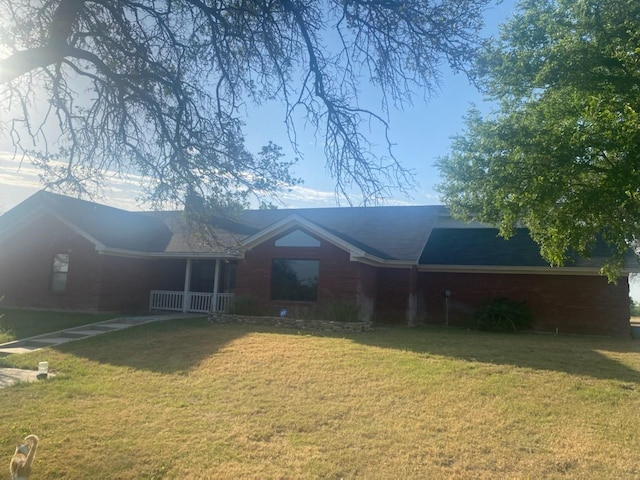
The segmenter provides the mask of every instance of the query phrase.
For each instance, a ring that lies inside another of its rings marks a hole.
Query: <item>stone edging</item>
[[[274,326],[304,330],[308,330],[338,332],[364,332],[373,330],[373,322],[342,322],[322,320],[308,320],[283,317],[255,316],[219,314],[213,314],[209,316],[209,321],[220,323],[238,323],[245,324]]]

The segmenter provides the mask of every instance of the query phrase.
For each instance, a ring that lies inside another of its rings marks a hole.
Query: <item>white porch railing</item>
[[[199,292],[187,292],[188,299],[186,311],[196,313],[223,312],[227,311],[234,293],[218,293],[218,294]],[[183,311],[184,301],[184,292],[180,291],[162,291],[152,290],[150,294],[150,299],[149,310]]]
[[[184,293],[175,291],[160,291],[152,290],[150,294],[150,303],[149,310],[183,311],[183,299]]]

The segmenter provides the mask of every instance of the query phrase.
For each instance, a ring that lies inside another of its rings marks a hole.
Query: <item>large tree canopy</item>
[[[382,138],[390,154],[374,156],[368,131],[388,136],[388,106],[410,101],[414,91],[430,94],[437,85],[440,62],[445,61],[455,70],[464,70],[477,45],[482,11],[489,0],[413,0],[391,1],[349,0],[0,0],[0,107],[4,108],[0,134],[12,139],[18,153],[27,153],[41,170],[47,186],[89,192],[101,183],[105,172],[130,172],[143,175],[149,182],[146,194],[154,202],[175,201],[195,193],[217,203],[243,201],[249,192],[268,193],[296,181],[289,173],[290,162],[283,161],[280,147],[270,144],[254,155],[245,149],[242,119],[247,102],[280,101],[283,106],[283,119],[295,147],[295,118],[311,124],[323,141],[328,170],[335,179],[339,196],[358,189],[366,202],[381,200],[393,189],[409,186],[413,177],[390,153],[390,137]],[[381,93],[380,109],[362,105],[359,96],[363,86],[376,85]]]
[[[452,154],[437,161],[443,180],[438,189],[457,216],[500,225],[502,235],[509,236],[519,220],[529,228],[544,257],[553,264],[561,265],[573,251],[588,256],[602,238],[610,247],[610,258],[603,270],[612,280],[618,272],[628,248],[635,245],[640,228],[640,5],[637,0],[529,0],[519,4],[518,13],[502,28],[500,37],[491,44],[477,63],[480,82],[489,100],[497,103],[497,110],[484,118],[476,108],[467,116],[467,131],[454,139]]]

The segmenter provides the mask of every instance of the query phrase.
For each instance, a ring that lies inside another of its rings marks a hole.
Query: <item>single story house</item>
[[[536,330],[549,332],[630,335],[629,291],[628,274],[640,270],[632,257],[614,285],[598,274],[603,257],[577,258],[566,267],[550,267],[524,228],[508,241],[498,236],[495,228],[480,224],[465,224],[450,217],[445,206],[411,206],[246,210],[234,218],[213,218],[201,232],[188,226],[183,212],[133,212],[42,191],[0,216],[0,304],[4,306],[101,311],[169,310],[191,312],[224,311],[234,296],[246,296],[275,314],[283,307],[291,309],[342,302],[357,303],[361,317],[388,324],[436,324],[463,325],[480,305],[500,297],[526,301],[532,311]]]

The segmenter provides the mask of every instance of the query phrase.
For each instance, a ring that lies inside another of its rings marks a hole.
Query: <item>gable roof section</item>
[[[438,217],[446,211],[443,206],[403,206],[401,207],[360,207],[262,210],[249,210],[242,213],[238,222],[256,229],[257,233],[247,239],[245,245],[250,247],[274,237],[295,225],[302,226],[331,242],[359,257],[368,257],[390,263],[397,262],[409,264],[417,264],[427,239]]]
[[[279,237],[283,233],[293,228],[297,227],[303,229],[328,242],[344,250],[349,252],[352,258],[359,258],[365,256],[365,252],[323,228],[295,214],[293,214],[275,223],[253,235],[246,238],[242,243],[245,248],[251,248],[275,237]]]
[[[171,232],[163,221],[140,212],[131,212],[87,201],[43,191],[40,191],[0,217],[0,229],[5,232],[13,225],[19,225],[31,218],[48,213],[53,215],[96,245],[96,249],[108,249],[138,252],[159,252],[164,250],[171,237]]]

